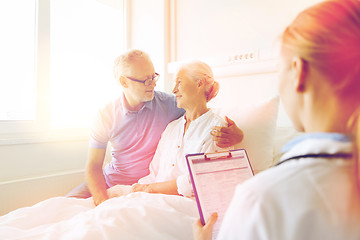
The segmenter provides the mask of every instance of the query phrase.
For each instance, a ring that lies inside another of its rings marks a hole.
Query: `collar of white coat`
[[[281,151],[284,155],[280,158],[280,162],[284,161],[284,160],[298,156],[312,154],[323,154],[352,153],[352,145],[351,138],[346,135],[338,133],[308,133],[300,136],[296,138],[285,144]]]

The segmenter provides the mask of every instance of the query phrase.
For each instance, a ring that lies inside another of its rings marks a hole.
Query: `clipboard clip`
[[[232,158],[232,155],[230,151],[222,151],[224,152],[219,152],[204,154],[204,159],[206,160],[221,159]]]

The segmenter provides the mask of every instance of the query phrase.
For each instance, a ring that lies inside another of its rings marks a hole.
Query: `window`
[[[124,33],[123,22],[122,1],[70,0],[53,0],[51,6],[51,84],[50,88],[51,94],[51,125],[57,127],[82,125],[92,120],[92,113],[102,105],[116,95],[116,91],[115,82],[112,69],[114,60],[124,49]]]
[[[92,0],[12,0],[0,2],[0,16],[2,36],[0,43],[1,54],[0,59],[1,68],[0,75],[0,133],[44,131],[54,128],[75,127],[87,127],[93,119],[94,112],[106,102],[118,95],[116,84],[112,73],[113,61],[125,48],[124,1]]]
[[[1,68],[0,75],[0,120],[35,120],[36,105],[35,57],[36,9],[35,0],[13,0],[11,1],[0,1],[0,29],[1,33],[0,44],[0,64]]]

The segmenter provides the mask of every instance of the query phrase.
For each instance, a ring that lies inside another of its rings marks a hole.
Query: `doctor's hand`
[[[213,213],[209,218],[206,224],[203,226],[200,219],[199,219],[193,224],[193,228],[194,240],[211,240],[212,238],[212,234],[213,226],[217,220],[218,216],[217,213]]]
[[[215,126],[211,132],[211,134],[213,137],[213,139],[218,147],[225,148],[233,146],[236,144],[240,143],[243,139],[244,136],[242,130],[238,128],[234,121],[229,118],[226,115],[225,119],[228,123],[228,127],[221,127]]]

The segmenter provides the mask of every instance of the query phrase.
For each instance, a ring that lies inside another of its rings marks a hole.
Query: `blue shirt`
[[[160,92],[155,91],[153,100],[146,102],[140,110],[135,112],[128,110],[125,106],[123,96],[105,106],[100,112],[92,130],[90,138],[90,148],[106,149],[108,141],[112,147],[111,152],[112,160],[103,170],[104,175],[106,182],[109,187],[119,184],[131,184],[137,182],[138,179],[149,174],[149,165],[155,153],[161,135],[168,123],[182,116],[186,112],[182,109],[178,109],[175,96]]]

